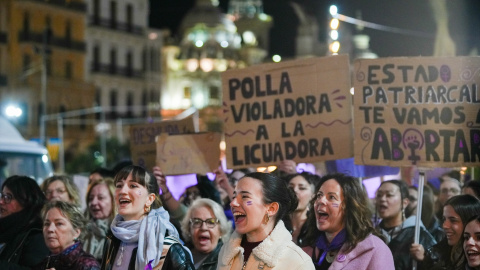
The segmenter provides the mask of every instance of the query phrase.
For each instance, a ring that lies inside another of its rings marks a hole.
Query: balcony
[[[66,0],[47,0],[49,1],[43,0],[23,0],[21,1],[28,2],[36,2],[53,6],[67,9],[84,13],[86,13],[87,9],[87,7],[86,3],[82,2],[77,2]]]
[[[65,49],[77,51],[82,52],[86,52],[86,46],[85,42],[78,41],[74,41],[63,37],[58,37],[52,36],[48,45]],[[23,32],[19,32],[18,39],[19,43],[26,42],[43,43],[43,33],[39,33],[29,32],[31,33]]]
[[[143,79],[144,77],[144,72],[140,70],[136,70],[131,68],[114,66],[108,64],[92,63],[91,68],[91,72],[101,74],[118,76],[135,79]]]
[[[144,30],[143,28],[139,26],[135,26],[131,24],[120,22],[113,22],[112,20],[108,19],[104,19],[96,17],[90,17],[89,24],[89,26],[94,26],[111,29],[112,30],[116,30],[124,32],[135,35],[142,35],[144,34]]]

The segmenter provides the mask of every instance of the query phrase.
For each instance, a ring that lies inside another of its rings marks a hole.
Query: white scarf
[[[123,242],[128,243],[133,243],[138,242],[138,245],[136,261],[136,269],[141,270],[145,269],[145,266],[151,261],[150,265],[154,268],[159,262],[162,254],[164,237],[168,230],[168,235],[176,237],[178,240],[179,234],[175,227],[170,223],[168,212],[162,207],[156,209],[152,209],[146,217],[140,220],[124,221],[120,215],[117,215],[112,222],[111,226],[111,230],[114,236]]]

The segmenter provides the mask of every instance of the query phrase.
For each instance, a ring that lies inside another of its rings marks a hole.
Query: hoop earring
[[[150,212],[151,208],[151,206],[149,205],[147,206],[146,204],[144,207],[144,213],[147,214]]]
[[[265,225],[268,224],[268,223],[270,219],[269,215],[268,214],[267,212],[264,217],[263,222]]]

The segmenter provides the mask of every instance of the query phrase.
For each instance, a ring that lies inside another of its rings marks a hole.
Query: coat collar
[[[281,257],[281,252],[285,250],[285,246],[292,240],[292,236],[285,227],[284,223],[280,220],[267,238],[260,243],[257,247],[252,250],[252,254],[257,258],[265,263],[269,267],[275,267]],[[243,235],[239,234],[235,231],[232,235],[229,242],[225,244],[225,250],[226,252],[222,259],[222,263],[225,265],[228,265],[240,251],[243,255],[244,249],[240,246],[242,239]]]

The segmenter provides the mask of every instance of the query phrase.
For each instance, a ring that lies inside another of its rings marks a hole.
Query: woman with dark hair
[[[230,204],[235,220],[236,228],[229,241],[225,243],[220,252],[218,259],[218,269],[222,270],[229,269],[272,269],[314,269],[311,259],[292,240],[292,236],[285,227],[282,218],[297,208],[297,198],[282,180],[275,176],[267,173],[257,173],[249,173],[240,179],[235,189],[233,198]]]
[[[408,187],[405,182],[398,180],[383,181],[377,191],[375,203],[378,214],[382,219],[378,226],[378,230],[386,237],[388,245],[393,255],[396,270],[412,269],[412,257],[410,254],[409,249],[414,240],[416,216],[415,215],[405,218],[404,211],[409,202],[408,195],[409,197]],[[428,248],[437,243],[431,235],[420,221],[420,244]]]
[[[121,169],[114,178],[115,188],[115,203],[119,214],[114,218],[110,227],[112,232],[107,235],[103,256],[102,269],[135,269],[139,270],[148,269],[194,269],[191,257],[190,251],[180,243],[178,232],[170,222],[168,213],[162,206],[159,196],[159,188],[155,176],[147,172],[143,167],[131,165]]]
[[[410,251],[412,255],[419,263],[419,269],[464,269],[465,265],[465,259],[462,247],[463,242],[461,240],[464,227],[469,219],[473,216],[480,215],[480,200],[470,195],[467,194],[455,196],[447,200],[443,209],[443,226],[446,236],[443,240],[425,251],[424,246],[420,244],[412,244]]]
[[[341,173],[334,173],[321,178],[316,190],[316,194],[310,203],[312,211],[307,220],[307,233],[305,240],[308,245],[303,249],[310,254],[317,269],[394,269],[392,254],[375,229],[371,220],[371,212],[367,202],[367,197],[358,180]]]
[[[480,198],[480,181],[476,180],[470,180],[463,186],[462,190],[462,194],[469,194],[477,198]]]
[[[304,240],[307,228],[305,223],[307,219],[307,214],[309,210],[309,204],[314,194],[315,186],[320,181],[320,176],[306,172],[289,175],[285,177],[288,187],[292,189],[297,197],[298,201],[298,205],[294,212],[284,218],[285,226],[292,234],[292,240],[298,245],[302,247],[304,244]]]
[[[40,212],[46,200],[36,181],[26,176],[11,176],[4,181],[0,194],[0,269],[28,269],[39,263],[48,255],[49,251],[44,241],[42,233],[42,220],[40,216]]]
[[[470,218],[465,227],[463,235],[463,248],[464,252],[468,265],[465,269],[473,269],[477,270],[480,269],[480,236],[479,238],[480,232],[480,215]]]

